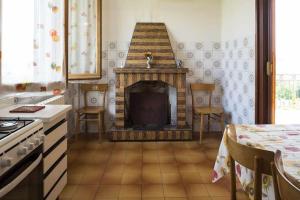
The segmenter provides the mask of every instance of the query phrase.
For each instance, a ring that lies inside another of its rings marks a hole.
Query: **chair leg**
[[[100,122],[101,124],[101,114],[98,114],[98,130],[99,138],[99,142],[103,141],[102,140],[102,135],[101,137],[102,132],[100,131],[101,127]]]
[[[254,200],[261,200],[262,198],[262,181],[261,164],[261,159],[255,156],[254,165],[254,172],[255,170],[254,177]]]
[[[221,132],[223,133],[225,128],[224,115],[224,114],[223,112],[220,116],[220,122]]]
[[[236,200],[236,179],[235,166],[235,162],[231,156],[230,157],[230,169],[231,185],[231,200]]]
[[[192,123],[191,121],[192,125],[191,123],[192,129],[192,134],[194,131],[194,118],[195,116],[193,111],[192,114]]]
[[[105,129],[106,131],[105,122],[105,117],[104,119],[105,115],[104,113],[105,112],[101,113],[101,124],[102,122],[101,126],[102,124],[101,128],[102,126],[102,131],[105,136]]]
[[[207,118],[208,120],[207,124],[208,128],[207,129],[209,134],[210,132],[210,115],[209,113]]]
[[[76,122],[77,120],[76,127],[75,136],[75,140],[77,140],[80,133],[80,113],[77,113],[77,118]]]
[[[199,143],[201,144],[202,143],[203,133],[203,129],[204,115],[202,114],[200,114],[200,138]]]
[[[87,118],[88,120],[88,116],[89,115],[85,114],[85,133],[87,136],[88,130],[88,123]]]

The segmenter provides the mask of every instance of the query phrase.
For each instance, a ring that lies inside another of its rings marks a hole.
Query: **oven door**
[[[23,159],[16,165],[2,176],[1,175],[0,182],[0,200],[40,200],[43,198],[43,190],[42,181],[43,177],[42,164],[42,146],[40,146],[32,152]]]

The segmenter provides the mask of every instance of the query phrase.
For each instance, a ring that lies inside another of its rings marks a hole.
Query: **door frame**
[[[276,75],[275,68],[276,65],[275,52],[275,0],[256,0],[256,93],[256,97],[255,120],[256,124],[270,124],[275,122],[275,79]]]

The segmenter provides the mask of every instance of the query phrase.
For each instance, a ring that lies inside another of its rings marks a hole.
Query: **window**
[[[47,1],[35,0],[28,0],[24,1],[16,0],[2,0],[1,16],[2,22],[1,51],[2,49],[1,72],[1,80],[2,84],[35,83],[43,83],[58,82],[63,80],[64,37],[64,1],[58,0]]]

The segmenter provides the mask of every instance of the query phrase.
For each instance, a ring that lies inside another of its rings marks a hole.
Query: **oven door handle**
[[[38,166],[42,159],[42,154],[40,154],[38,158],[29,166],[19,175],[12,181],[0,190],[0,198],[1,198],[11,191],[13,189],[22,181]]]

